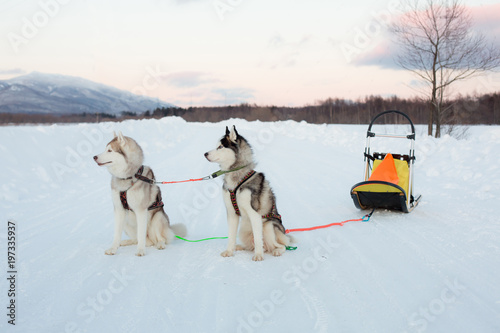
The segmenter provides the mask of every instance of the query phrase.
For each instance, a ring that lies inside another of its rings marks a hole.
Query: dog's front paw
[[[117,249],[115,248],[110,248],[106,250],[105,253],[107,255],[115,255],[117,251]]]
[[[160,250],[161,250],[165,249],[166,245],[165,242],[159,242],[156,244],[156,248]]]
[[[275,256],[281,256],[285,251],[285,249],[277,248],[276,248],[272,251],[272,255]]]
[[[255,254],[252,258],[253,261],[263,261],[264,259],[262,254]]]
[[[234,255],[234,252],[229,250],[227,250],[221,253],[222,258],[223,257],[230,257]]]
[[[144,256],[145,254],[145,249],[143,248],[138,248],[136,254],[136,256]]]

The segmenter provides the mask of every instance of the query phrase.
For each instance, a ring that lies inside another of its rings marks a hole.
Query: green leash
[[[198,242],[210,240],[219,239],[226,239],[229,237],[213,237],[207,238],[196,240],[189,240],[182,237],[176,235],[175,237],[184,241],[189,242]]]
[[[212,237],[201,239],[195,240],[191,240],[175,235],[175,237],[181,240],[188,242],[198,242],[210,240],[221,239],[226,239],[229,237]],[[286,246],[286,250],[292,251],[297,249],[297,247],[290,246]]]
[[[233,169],[225,171],[221,170],[220,170],[211,174],[210,176],[204,177],[204,179],[212,179],[220,176],[224,174],[234,172],[242,169],[248,166],[249,165],[246,165]]]

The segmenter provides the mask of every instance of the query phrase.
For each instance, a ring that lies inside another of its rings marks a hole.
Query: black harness
[[[148,178],[142,175],[142,174],[144,170],[144,166],[141,166],[134,176],[136,178],[140,180],[150,184],[154,184],[155,180],[153,179]],[[161,192],[159,191],[156,198],[155,202],[149,207],[148,206],[148,210],[153,210],[164,206],[164,204],[161,197]],[[128,189],[125,191],[120,192],[120,200],[124,209],[128,210],[133,211],[129,206],[127,200],[127,193]],[[134,185],[133,181],[132,184],[130,188],[129,189]],[[132,177],[130,177],[126,179],[132,179]]]

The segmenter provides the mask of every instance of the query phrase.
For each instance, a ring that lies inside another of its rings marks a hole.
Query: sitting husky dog
[[[230,132],[226,126],[226,134],[220,141],[217,148],[204,154],[208,161],[218,163],[223,171],[231,171],[224,176],[223,191],[223,196],[227,211],[228,225],[229,229],[227,250],[220,254],[224,257],[233,256],[235,250],[255,250],[252,260],[257,261],[263,260],[263,254],[264,250],[271,253],[275,256],[279,256],[284,253],[291,240],[286,233],[276,206],[276,200],[273,192],[263,173],[254,171],[253,153],[249,144],[236,130],[234,126]],[[236,237],[240,217],[242,222],[239,235],[242,246],[236,246]]]
[[[150,167],[143,165],[143,151],[136,141],[131,138],[124,136],[120,132],[109,142],[104,153],[93,157],[99,166],[106,166],[112,175],[111,183],[115,220],[114,236],[112,245],[104,254],[114,255],[119,246],[137,244],[137,256],[145,256],[145,247],[154,245],[159,249],[164,249],[166,244],[172,240],[174,234],[169,226],[169,219],[163,208],[163,204],[159,187],[154,184],[154,174]],[[185,227],[181,224],[171,226],[179,236],[185,236]],[[121,241],[123,229],[130,239]]]

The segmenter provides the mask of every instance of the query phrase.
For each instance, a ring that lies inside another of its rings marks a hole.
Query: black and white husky
[[[254,250],[253,261],[263,261],[263,251],[269,252],[276,256],[282,255],[292,240],[286,233],[276,206],[276,198],[270,186],[263,173],[254,171],[255,166],[252,149],[246,139],[239,135],[234,126],[230,132],[226,126],[226,133],[220,141],[217,148],[204,154],[208,161],[218,163],[223,171],[232,171],[224,175],[223,196],[227,211],[227,217],[229,230],[227,250],[220,254],[224,257],[234,256],[234,250]],[[236,238],[240,217],[241,221],[239,236],[242,245],[236,245]]]
[[[115,255],[119,246],[137,244],[137,256],[145,256],[145,247],[154,245],[159,249],[164,249],[166,244],[170,242],[174,236],[174,233],[185,237],[185,227],[181,224],[170,226],[168,217],[163,208],[163,204],[160,190],[158,186],[154,184],[154,174],[150,167],[142,165],[144,158],[142,149],[133,138],[124,136],[120,132],[108,143],[104,152],[93,158],[99,166],[105,166],[112,175],[111,185],[115,219],[114,237],[112,245],[104,254]],[[120,241],[123,230],[131,239]]]

